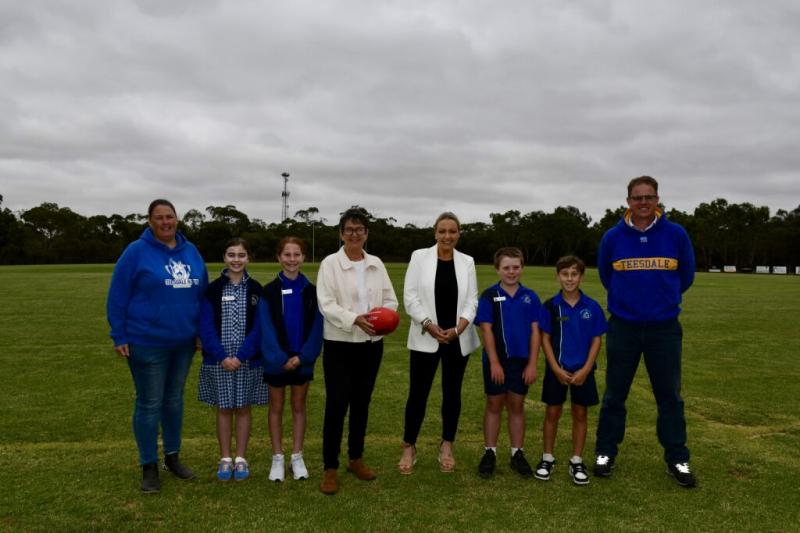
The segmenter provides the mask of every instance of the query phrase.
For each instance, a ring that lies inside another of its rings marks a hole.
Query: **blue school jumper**
[[[262,330],[261,348],[265,359],[264,374],[279,375],[285,372],[282,367],[290,357],[295,355],[299,356],[301,364],[296,371],[304,376],[313,377],[315,363],[321,351],[322,341],[323,319],[318,307],[316,292],[316,287],[301,273],[296,280],[290,280],[280,273],[277,278],[264,287],[264,302],[259,317]]]
[[[257,310],[263,294],[262,286],[255,280],[246,274],[239,286],[233,286],[224,272],[218,279],[210,283],[201,302],[201,312],[200,335],[202,343],[203,364],[214,364],[222,362],[227,356],[235,356],[242,361],[249,360],[254,368],[263,365],[260,347],[260,333],[258,329]],[[226,337],[230,337],[231,324],[223,324],[223,315],[234,310],[234,304],[238,311],[243,309],[244,313],[236,313],[237,319],[236,328],[240,329],[238,342],[232,342]],[[238,349],[230,350],[234,345],[238,345]],[[239,298],[231,296],[235,293]]]

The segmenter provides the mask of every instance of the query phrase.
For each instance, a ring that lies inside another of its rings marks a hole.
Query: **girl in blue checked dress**
[[[221,456],[218,468],[218,479],[224,481],[231,479],[243,480],[249,477],[249,467],[245,458],[251,427],[251,405],[267,404],[267,388],[262,379],[262,360],[260,348],[260,331],[257,311],[263,292],[261,285],[250,277],[246,270],[249,259],[248,245],[242,238],[234,238],[227,243],[224,256],[225,268],[218,279],[210,283],[201,302],[200,315],[200,334],[203,350],[203,362],[200,373],[199,399],[218,408],[216,424]],[[232,430],[234,414],[236,419],[236,453],[235,462],[231,455]]]

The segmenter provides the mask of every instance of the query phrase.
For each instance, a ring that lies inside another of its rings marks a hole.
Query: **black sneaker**
[[[141,491],[144,493],[158,493],[160,490],[160,482],[157,463],[150,464],[146,464],[142,466],[142,474]]]
[[[551,461],[541,460],[537,465],[536,470],[534,473],[535,478],[543,481],[547,481],[550,479],[552,471],[554,467],[555,461]]]
[[[605,455],[597,455],[596,460],[593,471],[594,475],[598,477],[610,477],[615,464],[615,458]]]
[[[533,472],[530,465],[525,457],[522,449],[518,449],[510,459],[510,466],[511,470],[515,471],[524,478],[528,478],[532,476]]]
[[[179,459],[178,453],[174,453],[165,455],[163,469],[170,472],[177,477],[184,480],[188,480],[194,478],[195,476],[194,472],[189,468],[182,464]]]
[[[691,471],[688,462],[682,462],[684,463],[667,464],[667,473],[674,477],[677,483],[682,487],[691,488],[696,486],[696,479],[694,475]]]
[[[569,472],[572,478],[574,484],[579,485],[585,485],[589,484],[589,478],[587,470],[583,462],[579,463],[574,463],[570,462],[569,467]]]
[[[493,476],[495,472],[496,466],[496,456],[494,451],[490,449],[487,449],[484,454],[478,466],[478,472],[480,477],[485,478],[489,478]]]

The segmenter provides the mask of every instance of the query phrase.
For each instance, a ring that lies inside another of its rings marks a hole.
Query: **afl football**
[[[396,330],[399,324],[400,320],[399,314],[395,311],[389,308],[383,307],[377,307],[368,312],[368,319],[372,326],[375,330],[377,335],[381,336],[389,334]]]

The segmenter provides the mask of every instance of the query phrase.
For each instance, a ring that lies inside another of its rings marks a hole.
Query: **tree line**
[[[127,244],[139,237],[147,222],[145,213],[84,216],[50,201],[16,213],[2,206],[3,198],[0,194],[0,264],[99,263],[114,263]],[[760,265],[784,265],[792,268],[800,264],[800,206],[791,211],[779,210],[772,216],[768,207],[758,207],[750,203],[729,203],[723,198],[698,205],[691,214],[670,208],[666,216],[685,227],[693,241],[699,270],[733,264],[741,271]],[[601,219],[595,222],[584,212],[573,206],[559,206],[549,213],[539,210],[526,213],[514,210],[489,214],[489,222],[463,223],[459,249],[475,258],[478,263],[491,263],[494,251],[501,246],[517,246],[523,250],[528,265],[552,265],[558,257],[569,253],[578,255],[591,265],[595,264],[599,241],[604,232],[618,222],[625,208],[607,209]],[[277,242],[286,235],[301,236],[308,244],[307,261],[318,260],[339,248],[338,220],[330,222],[320,217],[317,207],[298,210],[293,217],[276,224],[252,219],[232,205],[212,206],[203,210],[191,209],[182,216],[179,227],[188,239],[195,244],[207,261],[221,261],[224,243],[233,236],[241,236],[251,243],[256,260],[273,261]],[[406,262],[414,249],[430,246],[434,242],[432,228],[398,224],[393,217],[381,218],[370,215],[370,231],[367,250],[387,261]]]

